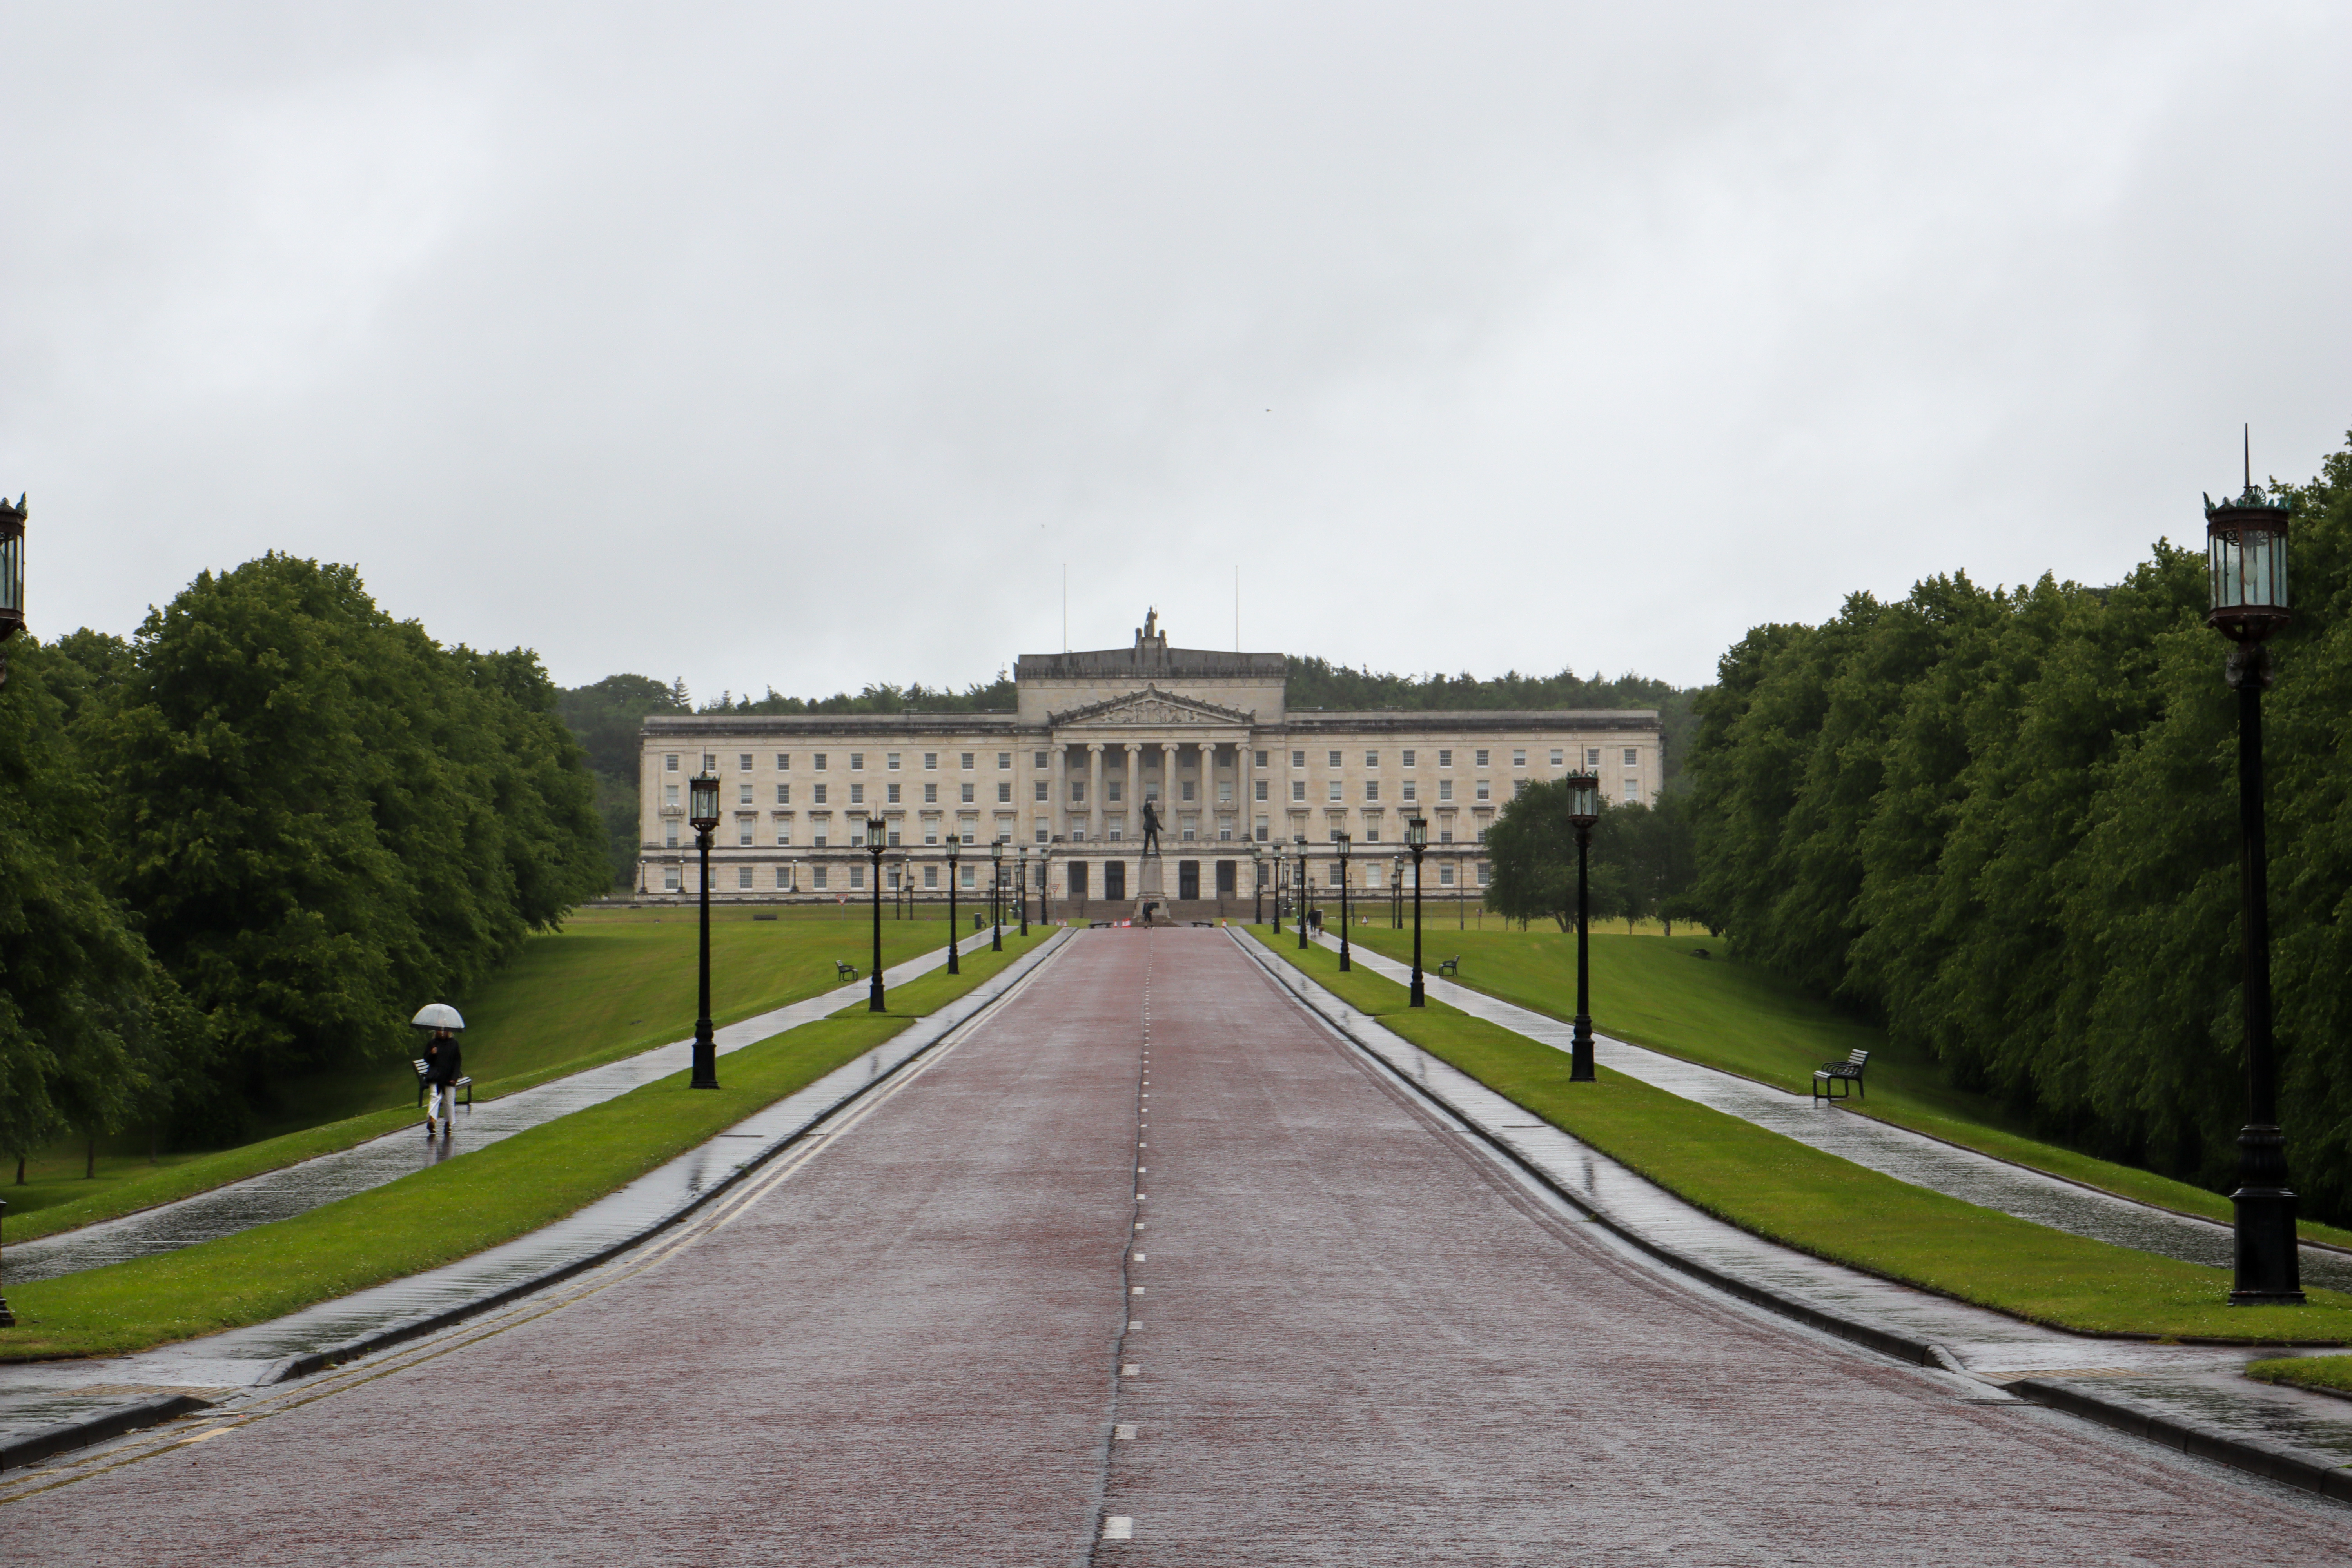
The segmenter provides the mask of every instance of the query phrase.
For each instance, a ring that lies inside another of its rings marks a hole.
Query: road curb
[[[856,1087],[789,1131],[777,1136],[729,1174],[619,1239],[531,1276],[334,1345],[283,1358],[255,1387],[285,1383],[441,1330],[544,1289],[611,1260],[671,1227],[726,1193],[807,1136],[814,1128],[903,1074],[982,1018],[1045,961],[1066,946],[1070,932],[1063,930],[971,994],[978,1005],[887,1071]],[[159,1396],[106,1409],[0,1444],[0,1471],[207,1408],[213,1402],[182,1394]]]
[[[1944,1347],[1823,1310],[1761,1285],[1734,1277],[1643,1233],[1587,1195],[1567,1187],[1443,1095],[1398,1070],[1381,1050],[1332,1014],[1307,988],[1321,992],[1309,976],[1262,949],[1262,944],[1235,936],[1261,968],[1322,1021],[1417,1095],[1439,1106],[1511,1163],[1570,1205],[1660,1261],[1749,1303],[1905,1362],[1969,1376]],[[1996,1385],[2047,1406],[2182,1452],[2352,1503],[2352,1467],[2326,1465],[2293,1449],[2153,1412],[2122,1399],[2047,1379],[2030,1378]]]

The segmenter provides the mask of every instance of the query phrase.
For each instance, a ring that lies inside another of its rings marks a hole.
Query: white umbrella
[[[462,1030],[467,1026],[457,1010],[449,1005],[436,1002],[421,1008],[412,1019],[413,1026],[422,1028]]]

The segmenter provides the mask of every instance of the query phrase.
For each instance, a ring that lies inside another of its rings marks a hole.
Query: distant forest
[[[558,710],[581,742],[596,781],[596,806],[606,826],[615,887],[632,883],[637,854],[637,735],[645,717],[659,714],[814,715],[908,712],[1012,712],[1016,707],[1016,688],[1009,674],[1001,670],[993,681],[962,689],[880,683],[816,700],[785,696],[771,688],[759,698],[725,691],[717,700],[696,705],[684,683],[625,673],[561,692]],[[1692,727],[1694,689],[1636,676],[1581,677],[1571,668],[1546,677],[1510,672],[1488,679],[1468,674],[1410,676],[1355,669],[1307,656],[1290,659],[1286,696],[1292,708],[1343,710],[1658,709],[1664,730],[1664,784],[1674,787]]]

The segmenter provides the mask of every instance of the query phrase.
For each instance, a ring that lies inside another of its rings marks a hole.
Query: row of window
[[[974,771],[982,752],[920,752],[923,771],[939,771],[942,755],[955,755],[962,771]],[[1601,764],[1601,748],[1584,748],[1584,768],[1596,772]],[[830,752],[807,753],[811,771],[829,771]],[[1011,771],[1014,753],[1007,750],[992,753],[997,771]],[[1436,749],[1436,767],[1445,771],[1454,766],[1452,748]],[[865,771],[866,752],[846,752],[848,772]],[[756,753],[736,753],[739,773],[755,771]],[[903,752],[884,752],[884,771],[901,771]],[[773,752],[775,772],[792,772],[792,752]],[[1366,769],[1377,771],[1382,766],[1381,751],[1369,748],[1364,753]],[[1409,769],[1418,766],[1416,749],[1403,749],[1399,752],[1401,766]],[[1289,752],[1292,769],[1305,769],[1308,753],[1303,747]],[[1474,767],[1490,767],[1491,748],[1474,749]],[[1344,750],[1332,748],[1327,752],[1327,765],[1331,768],[1344,767]],[[1622,766],[1631,768],[1639,766],[1639,748],[1622,748]],[[1033,766],[1041,773],[1050,767],[1050,751],[1035,751]],[[1512,768],[1528,767],[1528,749],[1512,748]],[[665,753],[665,771],[680,772],[683,753]],[[703,772],[718,773],[719,753],[701,753]],[[1565,766],[1565,748],[1551,748],[1548,755],[1551,767]],[[1253,755],[1255,768],[1268,768],[1270,752],[1257,749]]]
[[[799,891],[797,872],[807,871],[809,891],[829,891],[829,873],[837,868],[814,864],[805,868],[781,866],[772,868],[772,886],[777,891]],[[738,867],[735,884],[738,890],[759,891],[758,868]],[[921,888],[934,891],[942,886],[940,865],[929,864],[919,867]],[[854,863],[846,867],[848,890],[861,891],[866,889],[866,867]],[[683,891],[682,869],[673,867],[663,869],[663,891],[675,894]],[[964,890],[978,890],[977,864],[961,865],[958,886]],[[1364,886],[1376,889],[1381,886],[1381,869],[1376,863],[1357,866]],[[887,868],[887,889],[899,890],[907,885],[901,876],[911,876],[917,868]],[[1456,866],[1444,861],[1437,867],[1437,885],[1442,888],[1456,886]],[[1475,866],[1475,881],[1480,888],[1491,885],[1491,866],[1482,861]],[[1329,887],[1348,873],[1346,862],[1334,861],[1329,864]],[[1271,865],[1260,867],[1259,880],[1271,882]]]

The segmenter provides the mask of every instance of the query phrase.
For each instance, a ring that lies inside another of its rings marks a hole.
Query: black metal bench
[[[1858,1091],[1867,1098],[1864,1083],[1864,1070],[1871,1053],[1864,1049],[1854,1049],[1845,1061],[1825,1064],[1813,1073],[1812,1092],[1816,1099],[1846,1098]],[[1848,1090],[1840,1093],[1835,1088],[1840,1082],[1853,1086]]]
[[[428,1063],[423,1058],[411,1058],[418,1079],[417,1103],[420,1108],[424,1105],[427,1091]],[[455,1090],[461,1089],[465,1091],[465,1103],[469,1109],[472,1103],[472,1091],[473,1080],[470,1076],[461,1076],[450,1085],[453,1106]]]
[[[835,963],[837,979],[847,981],[854,981],[859,978],[859,971],[856,966],[836,959]]]
[[[1440,974],[1449,977],[1458,977],[1459,954],[1444,959],[1437,966],[1437,970]]]

